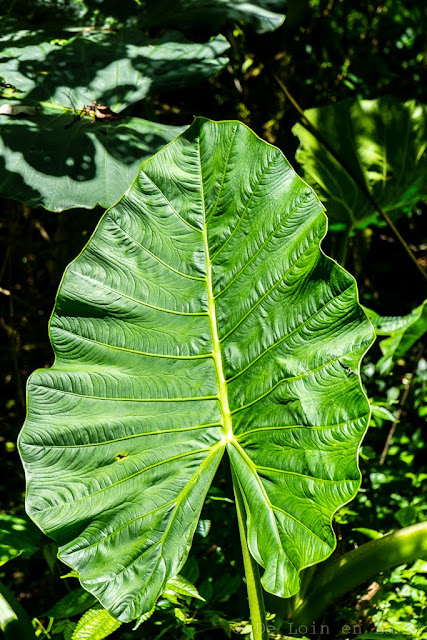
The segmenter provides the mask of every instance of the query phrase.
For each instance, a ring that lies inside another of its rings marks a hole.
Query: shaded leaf
[[[37,551],[41,542],[41,537],[40,532],[29,519],[5,514],[0,514],[0,566],[21,555],[28,557]]]
[[[299,590],[298,570],[326,558],[336,545],[331,520],[336,509],[354,496],[361,482],[356,455],[369,420],[369,405],[360,385],[359,362],[372,340],[372,328],[357,301],[356,283],[350,275],[321,252],[319,244],[326,231],[326,216],[313,191],[298,177],[279,150],[265,143],[239,122],[198,119],[188,130],[143,165],[136,181],[122,199],[104,215],[85,249],[65,271],[49,329],[56,356],[54,367],[34,372],[29,382],[28,418],[18,441],[28,480],[27,509],[38,525],[59,543],[61,560],[79,571],[82,585],[119,619],[127,622],[150,611],[171,578],[179,573],[186,559],[206,494],[226,449],[246,505],[249,550],[265,570],[262,580],[266,590],[285,597]]]
[[[351,170],[368,189],[385,211],[395,216],[413,207],[418,202],[427,200],[427,156],[425,152],[427,143],[426,120],[427,107],[412,101],[403,104],[394,99],[385,97],[377,100],[349,100],[319,108],[310,109],[305,112],[308,118],[323,135]],[[327,210],[328,217],[332,223],[340,223],[351,228],[362,226],[377,218],[377,213],[365,195],[347,172],[304,125],[297,123],[292,130],[301,143],[296,156],[304,171],[304,177],[316,190]]]
[[[46,41],[47,33],[22,31],[0,37],[0,75],[15,88],[7,90],[0,103],[0,196],[21,200],[32,207],[41,206],[54,212],[76,207],[92,208],[99,204],[106,208],[114,204],[129,186],[136,175],[141,162],[182,131],[183,127],[171,127],[136,118],[117,119],[117,112],[152,93],[190,85],[214,74],[224,67],[228,59],[222,56],[229,46],[225,38],[220,35],[203,44],[189,42],[179,33],[169,33],[156,40],[149,39],[138,30],[124,29],[115,35],[108,31],[90,32],[84,37],[76,37],[63,41]],[[80,114],[83,107],[93,104],[86,112],[91,116]]]
[[[163,125],[136,118],[124,118],[118,122],[96,121],[89,118],[78,119],[69,111],[64,113],[51,108],[42,108],[36,115],[29,117],[0,116],[0,192],[3,196],[20,200],[32,207],[40,206],[56,212],[75,207],[92,208],[99,204],[106,208],[115,203],[135,178],[142,160],[150,156],[181,132],[182,128]]]
[[[179,32],[169,32],[154,41],[136,29],[123,29],[116,33],[105,31],[87,32],[85,36],[76,36],[64,41],[50,40],[44,31],[24,31],[3,35],[0,39],[0,75],[16,89],[10,95],[28,104],[58,105],[70,109],[81,109],[94,101],[108,106],[115,112],[120,112],[128,106],[144,98],[150,93],[180,88],[214,75],[225,66],[228,60],[221,55],[230,47],[224,36],[217,36],[202,44],[189,42]]]
[[[159,0],[147,6],[147,22],[152,25],[163,26],[194,27],[198,25],[205,29],[207,25],[212,29],[216,29],[228,21],[236,21],[251,24],[258,33],[262,33],[276,30],[283,22],[285,17],[282,13],[286,6],[286,0],[257,0],[250,2],[243,0]]]
[[[55,618],[68,618],[82,613],[91,607],[96,603],[96,598],[91,594],[81,588],[77,588],[65,595],[61,600],[51,607],[45,615]]]

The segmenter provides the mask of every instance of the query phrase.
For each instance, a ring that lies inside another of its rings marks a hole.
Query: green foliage
[[[340,116],[338,150],[348,155],[341,103],[393,105],[391,122],[388,106],[374,122],[364,111],[353,131],[367,122],[375,135],[362,131],[360,149],[368,158],[379,145],[384,118],[395,137],[398,161],[404,160],[404,125],[398,121],[405,100],[427,105],[427,70],[425,44],[427,5],[419,0],[355,0],[351,4],[338,0],[257,0],[246,2],[223,0],[123,0],[18,0],[1,6],[0,87],[0,135],[5,143],[0,152],[0,191],[16,201],[3,200],[0,209],[0,327],[2,432],[0,438],[2,460],[1,505],[11,515],[0,518],[0,546],[7,563],[0,567],[0,627],[8,639],[71,640],[80,615],[94,604],[95,597],[74,584],[79,572],[66,568],[57,557],[57,544],[39,536],[29,548],[9,525],[23,510],[24,476],[14,442],[25,415],[25,380],[35,366],[50,367],[52,360],[46,325],[64,267],[78,254],[101,216],[100,207],[91,212],[76,209],[54,215],[18,204],[18,200],[56,210],[77,206],[114,205],[132,182],[142,162],[184,130],[198,112],[216,120],[239,118],[264,138],[293,155],[298,140],[290,131],[300,117],[278,86],[276,75],[303,107],[328,107]],[[328,567],[363,549],[368,538],[380,541],[395,535],[396,528],[423,522],[427,517],[424,485],[427,478],[425,420],[427,413],[427,366],[420,329],[425,311],[413,322],[425,297],[421,284],[389,231],[362,198],[353,230],[340,231],[347,223],[354,186],[346,177],[341,186],[346,207],[334,200],[339,187],[321,196],[345,215],[342,221],[332,221],[322,247],[355,275],[362,304],[375,309],[384,335],[364,358],[361,370],[372,410],[370,427],[361,446],[360,465],[364,481],[354,500],[336,513],[334,525],[339,541],[335,554],[323,564],[304,569],[299,595],[283,601],[266,594],[267,619],[273,638],[288,637],[285,619],[293,622],[298,601],[317,589],[319,596],[310,608],[306,636],[316,640],[310,622],[327,589],[318,584]],[[148,640],[247,637],[253,632],[248,616],[245,579],[236,537],[237,527],[228,460],[224,457],[209,489],[181,577],[185,577],[203,599],[165,587],[154,608],[139,619],[140,630],[124,623],[113,634],[119,640],[144,637]],[[348,624],[353,626],[352,638],[420,638],[424,633],[425,562],[383,572],[387,562],[373,554],[376,574],[338,599],[337,591],[355,572],[330,574],[334,600],[315,625],[327,624],[330,638],[348,640]],[[426,266],[426,205],[408,182],[408,203],[390,212],[421,267]],[[358,174],[374,185],[381,203],[396,196],[394,173],[386,175],[383,194],[375,162]],[[283,392],[287,410],[292,411],[296,400]],[[179,49],[188,53],[188,66],[175,57]],[[420,152],[426,145],[426,137],[418,141],[408,140]],[[287,21],[274,33],[261,33],[282,23],[284,11]],[[334,124],[325,133],[334,144]],[[377,159],[388,171],[381,150]],[[392,430],[386,457],[381,456]],[[292,313],[292,298],[283,313]],[[185,36],[166,30],[179,28]],[[271,315],[262,319],[269,328]],[[71,462],[67,474],[76,474]],[[356,155],[355,167],[364,165]],[[21,605],[34,617],[33,624]],[[334,175],[344,177],[340,166]],[[107,73],[114,66],[119,75]],[[236,313],[234,303],[227,312]]]
[[[230,47],[224,37],[218,36],[203,44],[191,43],[178,33],[168,33],[155,40],[134,29],[122,29],[117,35],[107,31],[97,31],[64,40],[52,39],[43,31],[13,33],[4,35],[0,40],[0,75],[7,86],[0,104],[0,161],[4,169],[0,184],[0,195],[18,199],[34,207],[40,205],[54,211],[78,207],[92,208],[98,203],[107,208],[116,202],[131,183],[141,162],[181,132],[183,128],[169,127],[137,118],[119,118],[117,114],[132,104],[152,93],[190,85],[218,72],[228,61],[222,54]],[[107,111],[97,108],[96,104],[108,107]],[[87,113],[80,111],[92,104]]]
[[[399,633],[405,638],[411,638],[411,640],[427,640],[427,630],[425,614],[427,606],[427,562],[420,559],[410,565],[401,565],[388,574],[383,581],[381,593],[370,604],[369,613],[378,633],[388,638],[390,633]]]
[[[184,87],[217,73],[229,60],[222,55],[230,46],[224,36],[217,36],[202,44],[189,42],[178,32],[168,32],[158,39],[149,38],[138,30],[125,28],[116,33],[101,30],[66,39],[51,39],[48,33],[41,31],[25,31],[3,35],[0,39],[0,73],[5,82],[13,85],[9,97],[27,105],[40,104],[78,110],[95,101],[108,106],[116,113],[141,100],[150,93]]]
[[[39,526],[59,543],[61,560],[78,571],[81,582],[116,617],[126,622],[147,613],[185,562],[205,497],[225,449],[246,505],[249,551],[265,570],[262,580],[265,589],[282,597],[297,593],[299,569],[328,557],[336,544],[330,521],[337,508],[352,498],[361,482],[356,455],[370,415],[357,372],[360,360],[372,340],[372,329],[358,303],[354,279],[319,250],[327,222],[317,197],[295,173],[278,149],[266,144],[245,127],[234,121],[219,123],[198,119],[186,132],[144,164],[131,189],[102,219],[82,254],[66,269],[49,329],[57,360],[50,370],[37,370],[30,379],[28,418],[18,443],[29,481],[27,509]]]
[[[71,591],[52,607],[49,610],[46,615],[55,619],[70,618],[82,613],[97,602],[94,596],[81,588],[79,588]]]
[[[177,23],[180,27],[201,26],[216,29],[228,21],[240,21],[251,24],[258,33],[273,31],[281,25],[285,16],[281,14],[286,5],[286,0],[258,0],[254,2],[248,2],[244,0],[158,0],[154,3],[147,3],[148,23],[152,25],[169,25],[174,27]]]
[[[21,555],[28,557],[32,555],[39,547],[41,537],[39,531],[28,518],[22,518],[10,515],[0,514],[0,566]]]
[[[0,163],[4,168],[0,182],[0,189],[3,195],[19,199],[33,207],[40,205],[51,211],[60,211],[78,206],[92,209],[98,204],[107,208],[115,203],[130,185],[143,159],[148,157],[181,132],[182,128],[162,125],[137,118],[124,118],[117,122],[97,121],[87,117],[79,118],[69,110],[62,112],[50,107],[42,107],[35,117],[0,116],[2,120],[0,146]]]
[[[183,596],[195,598],[204,601],[204,598],[201,597],[198,591],[194,585],[188,580],[183,576],[179,575],[167,581],[165,590],[163,593],[164,597],[167,593],[167,595],[176,594],[179,596]]]
[[[374,327],[375,331],[378,336],[388,336],[379,343],[383,356],[377,364],[382,372],[389,372],[393,365],[394,360],[404,357],[417,341],[421,339],[427,331],[427,301],[425,301],[405,316],[382,316],[371,310],[365,309]]]
[[[82,617],[77,624],[72,635],[71,640],[102,640],[110,635],[120,627],[121,623],[110,615],[108,612],[101,608],[97,607],[88,610]]]
[[[328,212],[328,216],[332,223],[338,223],[349,229],[365,226],[375,220],[378,215],[372,204],[346,169],[346,166],[368,190],[385,211],[396,217],[409,210],[420,201],[427,201],[427,157],[425,153],[426,137],[426,107],[413,101],[403,104],[392,98],[382,98],[378,100],[350,100],[306,111],[308,119],[324,137],[342,160],[343,164],[339,163],[315,136],[302,124],[295,124],[293,131],[301,143],[295,158],[303,167],[305,179],[316,189]]]

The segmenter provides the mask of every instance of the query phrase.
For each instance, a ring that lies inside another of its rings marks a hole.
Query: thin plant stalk
[[[246,581],[252,631],[252,640],[268,640],[268,636],[263,595],[258,566],[256,562],[252,557],[249,550],[247,542],[246,525],[246,512],[242,494],[236,477],[232,469],[234,493],[243,559]]]

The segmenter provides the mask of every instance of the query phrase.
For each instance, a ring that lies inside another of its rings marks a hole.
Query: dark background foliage
[[[221,31],[231,45],[228,64],[219,74],[194,86],[157,93],[126,108],[126,115],[178,126],[188,125],[196,113],[216,120],[239,118],[265,139],[279,147],[298,170],[294,157],[298,141],[290,130],[300,117],[276,82],[277,75],[304,109],[330,104],[349,97],[370,99],[385,95],[427,103],[427,7],[418,0],[313,0],[288,3],[288,14],[283,26],[272,32],[258,34],[250,24],[228,18],[220,28],[212,21],[178,25],[186,37],[195,42],[204,42]],[[1,511],[22,515],[25,481],[15,442],[25,416],[25,385],[28,374],[37,367],[49,367],[53,358],[46,328],[63,270],[85,244],[103,210],[72,209],[57,214],[12,200],[0,201],[0,343],[2,388],[0,397],[2,474],[0,484]],[[427,473],[424,450],[427,388],[427,363],[419,342],[387,373],[380,373],[375,365],[381,355],[377,344],[365,359],[362,370],[369,397],[396,413],[407,385],[411,385],[394,438],[383,465],[379,462],[391,422],[374,416],[361,452],[362,488],[356,500],[339,511],[335,524],[341,553],[368,540],[361,527],[382,533],[426,519],[425,484]],[[197,585],[208,604],[183,606],[178,615],[167,601],[153,619],[134,633],[124,626],[113,636],[119,638],[161,638],[225,637],[230,619],[235,622],[234,633],[245,633],[247,608],[237,532],[227,467],[223,465],[201,516],[205,524],[198,532],[185,572]],[[424,283],[384,222],[379,222],[350,234],[346,266],[357,278],[362,303],[384,315],[406,314],[425,299]],[[332,639],[349,637],[341,631],[344,624],[359,625],[364,632],[390,629],[410,637],[425,638],[422,629],[427,581],[422,578],[426,563],[412,571],[408,566],[376,577],[373,596],[366,598],[367,584],[338,602],[326,618]],[[64,25],[117,28],[124,24],[143,29],[152,37],[163,36],[164,27],[145,23],[150,1],[140,3],[87,0],[84,4],[62,1],[29,2],[16,0],[4,5],[3,29],[43,28],[60,38]],[[46,628],[45,611],[72,587],[59,577],[68,570],[55,559],[54,545],[48,542],[30,560],[18,559],[0,569],[5,581],[29,612]],[[426,206],[420,203],[399,220],[399,229],[422,266],[427,267]],[[324,241],[325,251],[334,252],[334,233]],[[40,626],[40,637],[64,637],[45,634]]]

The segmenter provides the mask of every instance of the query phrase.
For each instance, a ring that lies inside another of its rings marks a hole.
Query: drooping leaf
[[[77,624],[72,635],[72,640],[104,640],[121,626],[121,622],[113,617],[104,609],[98,607],[91,609],[84,614]]]
[[[381,98],[377,100],[349,100],[323,107],[306,110],[307,117],[322,134],[351,170],[368,189],[385,211],[396,217],[419,202],[427,200],[427,138],[426,123],[427,107],[412,101],[403,104],[393,98]],[[347,227],[352,228],[366,224],[378,215],[367,198],[348,173],[314,136],[301,124],[296,124],[292,130],[301,142],[295,158],[303,167],[305,178],[314,188],[325,205],[331,222],[340,223]]]
[[[55,212],[70,208],[93,208],[98,204],[107,208],[115,203],[132,182],[142,161],[153,154],[182,131],[183,127],[170,127],[137,118],[119,118],[117,114],[127,106],[145,97],[150,93],[190,85],[219,71],[228,61],[223,55],[229,45],[223,36],[217,36],[204,44],[190,43],[176,32],[165,34],[161,39],[151,40],[136,30],[124,29],[117,34],[103,32],[62,41],[48,40],[44,32],[21,32],[4,35],[0,40],[0,77],[13,88],[5,88],[0,103],[0,196],[21,200],[32,207],[42,206]],[[92,109],[89,113],[98,114],[99,120],[81,114],[81,110],[94,102],[111,109],[113,113]]]
[[[381,538],[384,534],[375,530],[368,528],[363,527],[359,527],[357,528],[353,528],[353,531],[356,531],[361,533],[365,535],[369,538],[375,540]]]
[[[381,316],[371,309],[365,308],[367,314],[371,321],[378,336],[388,336],[387,338],[380,341],[379,345],[383,354],[378,364],[380,371],[385,372],[390,370],[395,360],[405,356],[409,350],[418,340],[422,338],[427,331],[427,300],[415,308],[408,314],[404,316]]]
[[[135,178],[142,160],[149,157],[181,132],[184,128],[163,125],[136,118],[124,118],[116,122],[96,121],[90,118],[78,118],[71,112],[45,107],[30,116],[14,116],[0,115],[0,192],[3,196],[20,200],[32,207],[41,206],[54,212],[76,207],[92,208],[99,204],[107,209],[117,201]]]
[[[226,449],[246,505],[249,548],[254,557],[265,569],[262,580],[266,590],[286,597],[299,590],[298,570],[327,557],[336,545],[330,519],[337,508],[352,498],[361,482],[356,453],[369,419],[369,406],[358,376],[359,361],[372,340],[372,328],[358,303],[355,279],[321,252],[319,244],[326,231],[326,216],[313,191],[298,177],[279,150],[265,143],[239,122],[216,123],[200,118],[185,132],[143,165],[129,192],[104,215],[82,254],[66,269],[49,329],[56,356],[54,367],[34,372],[28,385],[28,418],[18,441],[28,480],[27,510],[38,525],[59,543],[61,559],[79,572],[81,583],[116,617],[126,622],[149,612],[171,578],[178,574],[186,559],[206,493]]]
[[[5,514],[0,514],[0,566],[21,555],[28,557],[37,551],[40,545],[41,536],[39,531],[29,519]]]
[[[82,613],[91,607],[97,602],[94,596],[81,588],[74,589],[67,594],[58,602],[49,609],[46,615],[57,619],[72,617]]]
[[[395,420],[395,416],[386,406],[382,406],[377,404],[373,402],[371,402],[371,407],[372,415],[384,420],[393,422]]]
[[[10,33],[0,37],[0,76],[14,87],[9,95],[27,104],[51,103],[70,109],[81,109],[94,101],[110,107],[116,113],[144,98],[150,93],[184,87],[215,74],[227,64],[228,59],[222,55],[230,46],[224,36],[217,36],[202,44],[190,42],[177,32],[169,32],[154,41],[136,29],[122,29],[118,33],[90,31],[84,36],[78,36],[65,40],[51,40],[44,31]]]
[[[217,29],[227,21],[235,21],[251,24],[258,33],[273,31],[283,23],[285,17],[282,13],[286,7],[286,0],[257,0],[250,2],[243,0],[158,0],[154,3],[149,3],[147,7],[147,22],[152,25],[163,26],[194,27],[198,25],[206,29],[207,25],[210,29]]]
[[[166,584],[166,589],[177,594],[181,596],[185,596],[199,599],[204,600],[200,595],[196,587],[188,580],[182,575],[179,575],[175,577],[170,579]]]
[[[32,625],[31,620],[19,602],[8,588],[0,581],[0,631],[4,640],[37,640]]]

